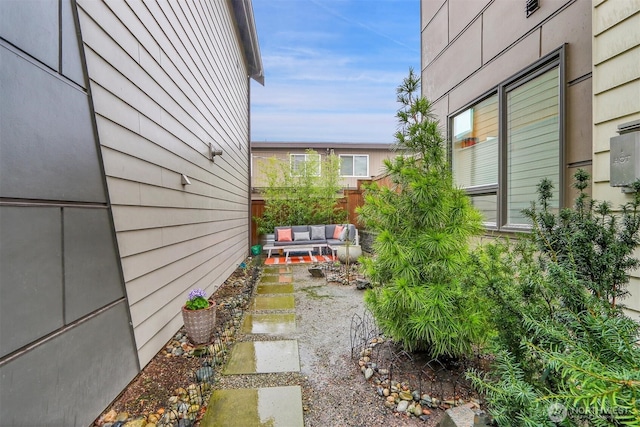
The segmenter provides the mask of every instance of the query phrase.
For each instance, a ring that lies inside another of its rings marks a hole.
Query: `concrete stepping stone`
[[[266,296],[255,296],[250,306],[251,310],[255,311],[268,310],[291,310],[295,308],[295,300],[293,295],[274,295]]]
[[[236,342],[233,346],[229,359],[222,375],[245,374],[273,373],[280,372],[300,372],[300,364],[297,340],[281,340],[274,341]]]
[[[205,414],[200,423],[200,427],[255,426],[292,427],[304,427],[301,388],[297,386],[289,386],[285,387],[275,387],[252,389],[239,389],[217,390],[213,392]]]
[[[264,314],[252,313],[247,313],[244,318],[241,332],[248,334],[263,334],[276,335],[292,333],[296,331],[295,314],[293,313],[268,313]]]
[[[271,276],[263,276],[260,281],[259,283],[261,284],[278,283],[293,283],[293,276],[291,275],[273,275]]]
[[[275,294],[293,294],[294,290],[293,284],[283,284],[285,285],[277,284],[271,284],[265,285],[259,284],[257,287],[256,294],[260,295]]]
[[[263,275],[269,275],[288,274],[292,274],[293,272],[292,267],[288,266],[276,266],[272,267],[264,267],[263,270]]]

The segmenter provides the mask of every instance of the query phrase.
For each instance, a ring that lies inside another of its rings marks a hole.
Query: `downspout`
[[[252,187],[251,164],[251,159],[252,155],[251,148],[251,77],[247,75],[247,147],[248,159],[247,157],[248,195],[247,193],[248,201],[248,226],[247,253],[251,255],[252,235],[253,235],[252,230]]]

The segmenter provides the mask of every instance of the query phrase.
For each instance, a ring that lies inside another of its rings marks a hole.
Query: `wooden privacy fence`
[[[259,217],[257,218],[262,218],[265,208],[265,200],[252,200],[251,203],[251,246],[258,244],[260,244],[260,239],[257,230],[257,226],[254,218]]]

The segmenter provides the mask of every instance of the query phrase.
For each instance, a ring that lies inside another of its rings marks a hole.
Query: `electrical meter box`
[[[640,179],[640,132],[637,131],[623,134],[610,138],[610,187],[629,187],[638,179]]]

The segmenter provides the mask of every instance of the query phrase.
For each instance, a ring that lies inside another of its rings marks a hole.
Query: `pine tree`
[[[447,355],[457,357],[471,352],[473,344],[482,340],[485,330],[481,311],[473,300],[467,297],[461,285],[467,260],[469,239],[481,231],[481,215],[471,204],[464,191],[455,187],[445,153],[444,140],[428,100],[418,95],[420,80],[411,69],[397,90],[397,100],[402,105],[397,114],[399,129],[395,136],[398,148],[403,149],[403,154],[385,162],[385,168],[393,184],[391,188],[372,185],[365,189],[364,204],[358,211],[366,228],[378,234],[374,244],[374,256],[363,261],[365,272],[376,286],[367,292],[365,300],[383,332],[410,350],[427,350],[432,356]]]

